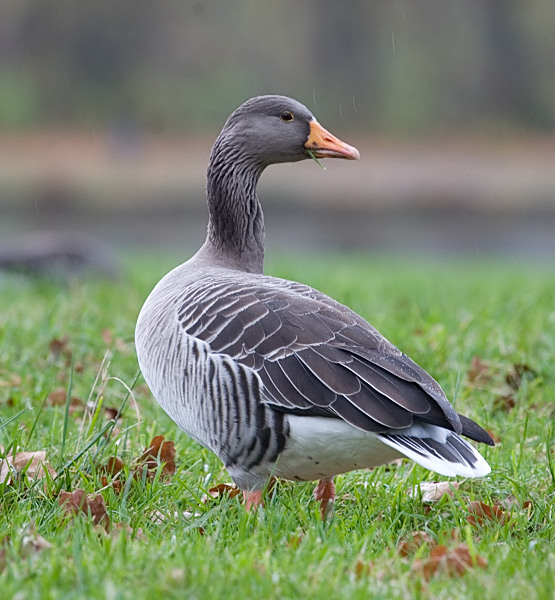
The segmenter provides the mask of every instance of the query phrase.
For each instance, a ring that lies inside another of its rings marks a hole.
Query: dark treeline
[[[157,131],[200,129],[221,121],[233,106],[252,94],[274,92],[289,94],[305,102],[329,122],[344,119],[346,128],[399,133],[439,132],[447,128],[471,129],[552,130],[555,120],[555,17],[552,0],[377,0],[282,0],[270,3],[253,0],[97,0],[89,3],[70,0],[3,0],[0,28],[0,128],[44,126],[122,126]]]

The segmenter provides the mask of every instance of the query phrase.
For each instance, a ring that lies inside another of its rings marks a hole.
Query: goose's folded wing
[[[269,278],[252,278],[247,284],[230,281],[208,287],[200,285],[193,302],[190,295],[179,313],[179,319],[186,332],[208,343],[213,352],[227,354],[240,363],[256,371],[264,384],[264,400],[278,410],[292,413],[340,418],[365,431],[385,432],[410,426],[415,418],[444,427],[488,443],[488,434],[469,419],[461,420],[434,379],[391,344],[375,329],[354,312],[312,288],[284,280]]]

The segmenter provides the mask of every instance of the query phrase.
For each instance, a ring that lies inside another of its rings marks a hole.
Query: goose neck
[[[207,198],[209,213],[209,220],[206,244],[210,247],[211,252],[227,264],[241,270],[252,272],[263,272],[265,231],[263,213],[256,191],[259,178],[264,167],[251,157],[242,152],[240,147],[216,142],[209,163],[207,178]]]

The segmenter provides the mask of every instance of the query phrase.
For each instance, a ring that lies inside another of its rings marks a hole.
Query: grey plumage
[[[146,301],[137,322],[136,343],[140,367],[151,390],[164,409],[190,436],[217,454],[239,486],[246,490],[260,490],[272,473],[294,479],[328,479],[350,469],[377,465],[404,454],[432,469],[448,474],[483,475],[489,470],[486,462],[459,434],[491,445],[491,437],[473,421],[457,414],[436,381],[353,311],[306,285],[263,275],[264,231],[262,212],[255,190],[260,174],[267,164],[305,159],[307,147],[324,156],[355,158],[359,153],[324,131],[323,142],[311,142],[314,118],[305,107],[285,97],[273,96],[249,100],[229,118],[212,151],[208,173],[209,224],[206,243],[194,257],[164,277]],[[310,453],[304,450],[309,442],[314,448]]]

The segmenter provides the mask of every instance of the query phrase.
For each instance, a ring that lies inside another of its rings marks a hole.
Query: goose
[[[166,413],[193,439],[216,454],[243,493],[247,510],[261,505],[264,488],[273,477],[299,481],[318,480],[314,494],[324,517],[335,497],[334,475],[377,466],[405,456],[428,469],[445,476],[480,477],[491,472],[487,461],[462,436],[493,446],[492,437],[475,422],[456,412],[438,383],[355,312],[310,286],[264,274],[264,219],[256,188],[263,169],[272,164],[322,158],[359,159],[359,152],[324,129],[304,105],[285,96],[265,95],[247,100],[229,116],[212,149],[207,172],[208,229],[205,242],[194,256],[164,276],[145,301],[136,324],[136,348],[140,369],[152,393]]]

